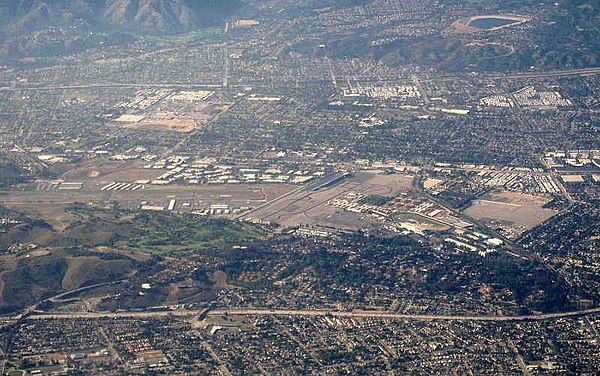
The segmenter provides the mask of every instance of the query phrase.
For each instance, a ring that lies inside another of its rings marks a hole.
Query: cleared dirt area
[[[139,160],[131,161],[115,161],[104,159],[98,159],[85,162],[68,170],[61,175],[61,179],[65,181],[76,181],[87,182],[91,184],[96,183],[100,184],[105,182],[118,181],[152,180],[163,174],[166,170],[150,169],[143,169],[147,162]]]
[[[536,226],[558,213],[556,210],[542,208],[549,200],[548,198],[512,192],[496,192],[485,196],[481,199],[474,202],[465,212],[469,216],[478,220],[492,227],[501,228],[507,236],[514,238],[523,232]]]
[[[424,184],[423,182],[423,187],[426,189],[430,189],[443,182],[443,180],[428,178],[430,179],[425,180]]]
[[[142,120],[138,122],[115,122],[107,124],[112,127],[152,131],[167,131],[183,133],[189,133],[198,127],[195,121],[191,119],[179,118],[150,118],[152,119]]]

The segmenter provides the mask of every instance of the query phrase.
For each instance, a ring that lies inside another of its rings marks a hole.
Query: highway
[[[600,308],[555,313],[509,316],[477,315],[441,315],[405,314],[380,311],[365,311],[361,310],[351,311],[337,311],[313,309],[308,310],[275,309],[253,308],[219,308],[207,311],[205,316],[221,316],[225,315],[242,316],[286,316],[309,317],[329,316],[343,318],[382,319],[418,321],[466,321],[506,322],[517,321],[541,321],[562,318],[574,317],[600,313]],[[37,313],[27,316],[27,320],[99,318],[140,318],[163,317],[189,317],[198,316],[206,310],[198,310],[176,309],[177,310],[122,312],[86,312],[64,313]]]
[[[564,70],[541,72],[524,72],[493,75],[486,75],[485,78],[500,79],[518,79],[548,77],[561,77],[566,76],[587,75],[591,75],[600,74],[600,67],[595,67],[591,68],[577,69],[568,70]]]
[[[71,294],[74,294],[95,288],[120,283],[127,280],[126,278],[124,279],[96,284],[82,287],[62,292],[58,294],[51,297],[47,298],[42,301],[38,302],[23,310],[22,313],[14,317],[10,318],[17,321],[25,317],[36,311],[38,306],[44,302],[60,302],[61,298],[62,298]]]
[[[316,310],[289,310],[267,309],[222,309],[212,310],[208,312],[208,316],[221,315],[227,314],[232,315],[246,315],[259,316],[263,315],[280,316],[329,316],[346,318],[364,318],[387,319],[422,321],[533,321],[540,321],[552,319],[579,316],[583,316],[596,313],[600,313],[600,308],[583,310],[548,314],[509,316],[471,315],[431,315],[403,314],[380,311],[338,311]]]
[[[30,82],[27,86],[13,87],[0,87],[0,92],[5,91],[40,90],[72,90],[95,89],[126,88],[195,88],[199,87],[210,88],[223,88],[223,82],[180,82],[158,83],[160,82],[118,83],[109,82],[101,83],[94,83],[78,85],[51,85],[41,82],[36,83]],[[600,67],[594,67],[590,68],[539,72],[517,72],[501,74],[495,73],[481,73],[477,77],[489,79],[521,79],[555,77],[576,76],[595,75],[600,74]],[[419,79],[419,82],[444,81],[465,79],[465,75],[459,76],[451,75],[453,76],[443,76],[432,79]],[[397,83],[399,80],[395,78],[393,79],[364,80],[360,82],[364,84],[375,83]],[[307,84],[331,84],[331,78],[321,80],[304,80],[303,82]],[[228,86],[235,87],[253,86],[259,87],[262,82],[247,82]]]
[[[218,84],[213,82],[209,83],[203,83],[197,82],[199,83],[96,83],[77,85],[49,85],[41,84],[38,86],[32,84],[28,86],[16,87],[0,87],[0,92],[5,91],[20,91],[24,90],[31,91],[68,90],[100,89],[123,88],[189,88],[222,88],[222,84]]]

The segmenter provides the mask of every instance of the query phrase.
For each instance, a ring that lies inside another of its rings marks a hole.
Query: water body
[[[474,27],[481,30],[488,30],[513,24],[520,22],[518,20],[514,20],[501,18],[491,17],[487,17],[483,18],[476,19],[468,23],[468,26]]]

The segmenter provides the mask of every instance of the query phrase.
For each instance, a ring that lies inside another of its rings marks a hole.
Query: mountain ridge
[[[179,31],[196,27],[209,26],[220,23],[241,5],[240,0],[99,0],[5,0],[0,5],[0,20],[4,26],[3,31],[11,34],[27,32],[48,27],[67,27],[79,23],[84,23],[96,28],[102,28],[115,27],[155,33],[165,33]]]

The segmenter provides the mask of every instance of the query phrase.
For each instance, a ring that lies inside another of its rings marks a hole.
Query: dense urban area
[[[0,375],[8,375],[253,374],[598,375],[600,358],[600,9],[594,0],[521,1],[465,0],[201,0],[88,1],[24,2],[10,0],[0,5],[0,112]]]

